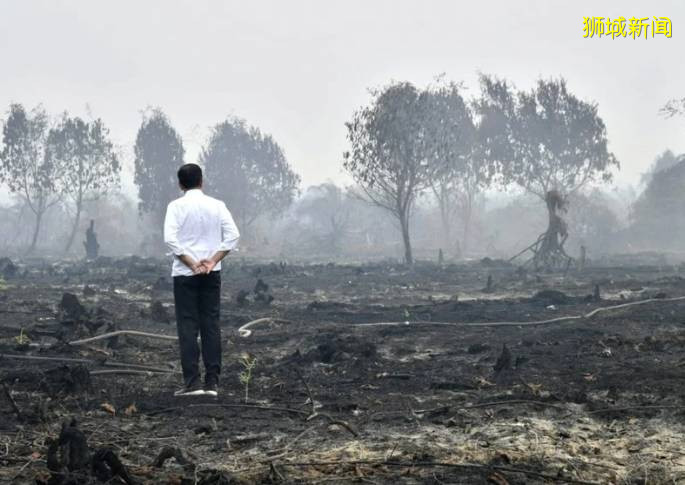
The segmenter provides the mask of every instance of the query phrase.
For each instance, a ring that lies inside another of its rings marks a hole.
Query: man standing
[[[175,396],[204,395],[218,396],[217,388],[221,365],[221,338],[219,324],[221,282],[220,278],[221,260],[236,247],[239,237],[239,232],[229,211],[223,202],[205,195],[202,191],[203,180],[201,168],[195,164],[185,164],[178,171],[178,181],[184,195],[168,204],[164,225],[164,239],[174,258],[172,269],[176,317],[184,382],[184,387],[175,392]],[[205,368],[205,384],[201,383],[199,364],[198,332],[201,338],[202,356]]]

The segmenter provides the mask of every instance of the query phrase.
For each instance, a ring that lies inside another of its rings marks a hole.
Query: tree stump
[[[94,230],[94,220],[91,220],[89,228],[86,231],[86,241],[83,242],[85,248],[86,254],[87,259],[92,260],[97,259],[99,251],[100,246],[97,240],[97,236]]]
[[[566,201],[562,195],[556,190],[552,190],[546,193],[545,201],[548,209],[549,219],[548,227],[545,233],[541,235],[531,248],[534,254],[530,262],[536,270],[557,270],[565,268],[573,259],[564,251],[564,245],[568,237],[568,226],[558,212],[566,212]]]

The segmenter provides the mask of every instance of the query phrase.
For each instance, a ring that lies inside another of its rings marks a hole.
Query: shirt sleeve
[[[180,228],[180,224],[178,210],[174,204],[170,203],[167,208],[164,224],[164,242],[171,252],[167,254],[178,256],[185,254],[185,249],[180,244],[178,238],[178,233]]]
[[[220,210],[221,216],[222,241],[218,250],[223,251],[229,251],[233,250],[237,247],[240,235],[239,231],[230,212],[222,201]]]

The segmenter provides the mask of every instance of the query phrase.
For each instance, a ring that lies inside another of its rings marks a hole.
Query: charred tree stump
[[[503,345],[501,353],[496,362],[493,369],[496,377],[504,371],[512,370],[512,355],[505,342]]]
[[[564,250],[564,245],[568,237],[568,228],[566,223],[558,212],[565,212],[566,208],[566,201],[557,190],[552,190],[546,193],[545,201],[547,206],[549,218],[548,227],[546,231],[538,237],[536,241],[528,247],[511,258],[510,261],[520,256],[528,251],[532,251],[533,255],[524,265],[532,265],[536,271],[541,270],[546,270],[550,271],[567,269],[573,260]]]
[[[552,190],[547,193],[545,200],[547,206],[549,217],[548,230],[542,234],[538,240],[538,244],[533,248],[534,254],[531,262],[536,270],[543,269],[553,270],[565,267],[571,259],[566,253],[563,247],[568,237],[568,228],[566,223],[561,217],[558,212],[562,212],[566,210],[566,202],[558,191]]]
[[[94,230],[94,220],[91,220],[89,228],[86,231],[86,239],[83,244],[84,244],[87,259],[92,260],[97,259],[99,251],[100,246],[97,240],[97,236]]]
[[[124,482],[128,485],[134,485],[136,482],[114,452],[108,448],[90,449],[86,437],[82,431],[78,429],[76,421],[72,420],[70,424],[64,423],[58,439],[48,439],[47,462],[47,467],[51,475],[47,483],[51,485],[83,484],[96,482],[90,478],[94,477],[101,482],[111,483],[115,478],[118,483]]]

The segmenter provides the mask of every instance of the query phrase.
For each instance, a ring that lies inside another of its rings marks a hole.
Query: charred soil
[[[527,275],[511,266],[491,261],[460,265],[417,264],[413,269],[383,264],[357,266],[261,264],[233,261],[224,268],[222,306],[224,364],[218,397],[173,397],[180,380],[176,341],[125,333],[78,344],[72,342],[124,329],[174,337],[173,301],[166,262],[133,258],[114,260],[101,258],[93,262],[20,262],[0,291],[0,481],[11,483],[339,483],[675,483],[685,480],[685,425],[685,299],[685,272],[679,267],[638,266],[587,268],[581,273]],[[245,388],[245,357],[255,365]],[[594,309],[615,307],[581,319]],[[239,327],[261,318],[244,332]]]

